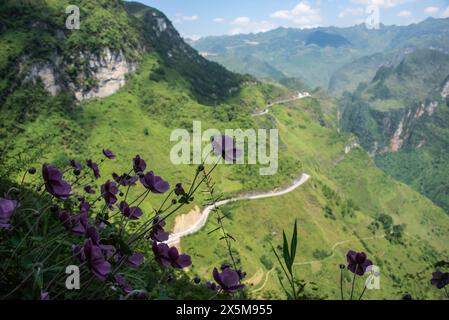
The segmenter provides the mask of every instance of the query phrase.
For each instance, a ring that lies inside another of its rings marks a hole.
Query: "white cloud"
[[[445,10],[442,15],[443,18],[449,18],[449,5]]]
[[[214,18],[212,21],[216,23],[222,23],[226,20],[223,18]]]
[[[408,17],[412,16],[412,13],[410,11],[404,10],[402,11],[401,11],[396,15],[399,17],[405,18]]]
[[[192,15],[194,16],[184,16],[183,19],[185,21],[195,21],[199,19],[200,18],[196,15]]]
[[[439,8],[434,6],[429,6],[431,7],[426,7],[424,10],[425,13],[429,15],[434,15],[439,12]]]
[[[236,18],[230,23],[233,25],[242,26],[246,26],[250,24],[251,20],[249,17],[243,16],[241,17]]]
[[[188,22],[197,21],[199,18],[199,16],[195,15],[190,16],[186,16],[178,14],[177,13],[177,17],[174,21],[174,22],[179,24],[184,22]]]
[[[266,20],[260,21],[253,21],[248,17],[243,16],[234,19],[230,24],[234,27],[228,33],[232,35],[241,34],[266,32],[277,27],[272,23]]]
[[[313,8],[309,3],[305,1],[300,1],[295,7],[290,10],[280,10],[275,12],[271,14],[271,18],[288,20],[297,25],[304,28],[307,28],[319,26],[322,21],[322,18],[318,9]]]
[[[415,0],[352,0],[353,3],[359,4],[363,4],[367,6],[373,5],[376,6],[386,8],[391,8],[408,2],[412,2]]]
[[[340,12],[338,16],[340,17],[338,18],[344,18],[348,16],[359,16],[364,14],[365,12],[366,11],[362,8],[358,7],[359,8],[347,8]]]
[[[269,21],[253,21],[247,17],[241,17],[234,19],[230,24],[234,27],[228,33],[232,35],[240,34],[257,33],[262,32],[266,32],[277,27]]]
[[[201,36],[197,35],[184,35],[183,38],[185,39],[189,39],[194,42],[199,41],[197,40],[201,39]]]

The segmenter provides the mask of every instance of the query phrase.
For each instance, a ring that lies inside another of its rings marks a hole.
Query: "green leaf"
[[[283,254],[284,260],[288,269],[291,275],[292,272],[292,264],[288,246],[287,238],[284,231],[283,234]]]
[[[290,256],[292,264],[293,264],[295,259],[297,248],[297,221],[295,218],[295,221],[293,233],[291,243],[290,252]]]
[[[291,294],[286,288],[284,285],[282,280],[279,274],[278,275],[278,279],[280,284],[286,295],[288,300],[294,300],[293,296]]]
[[[280,258],[276,251],[276,250],[272,244],[273,243],[270,243],[272,250],[274,253],[283,271],[286,276],[288,276],[288,275]]]

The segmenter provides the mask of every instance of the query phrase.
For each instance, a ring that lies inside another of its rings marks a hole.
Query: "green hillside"
[[[364,151],[357,148],[344,156],[344,147],[350,140],[350,136],[337,133],[332,125],[321,126],[318,119],[331,102],[320,98],[303,100],[285,107],[277,106],[267,118],[274,120],[281,131],[281,139],[286,145],[283,153],[301,159],[302,164],[301,171],[312,175],[311,180],[290,194],[278,198],[235,203],[226,207],[225,212],[231,212],[229,227],[237,241],[236,250],[243,264],[256,283],[252,289],[254,297],[272,298],[282,296],[275,268],[275,257],[271,254],[269,242],[280,243],[283,229],[288,229],[294,219],[298,219],[300,239],[296,270],[297,277],[309,283],[307,292],[331,299],[339,299],[339,264],[344,262],[346,252],[352,248],[365,251],[382,270],[382,287],[380,291],[368,292],[367,299],[397,299],[408,291],[413,297],[427,299],[436,298],[429,282],[421,278],[434,262],[447,255],[447,240],[445,235],[449,227],[449,219],[443,211],[408,187],[393,180],[378,169]],[[201,244],[211,237],[207,232],[215,228],[215,220],[211,219],[205,230],[182,241],[182,248],[196,252],[201,260],[201,266],[196,265],[194,270],[205,275],[211,266],[225,260],[225,252],[218,247],[201,248]],[[405,225],[405,230],[398,239],[389,234],[391,226],[385,228],[376,226],[383,215],[391,216],[394,225]],[[254,220],[260,221],[255,228]]]
[[[389,174],[399,180],[408,184],[421,193],[427,196],[448,212],[449,202],[447,187],[448,137],[447,125],[448,115],[448,108],[447,101],[441,95],[449,73],[449,55],[435,50],[421,50],[408,55],[395,67],[384,67],[379,70],[371,83],[362,85],[351,95],[347,95],[343,102],[343,108],[342,127],[358,136],[362,145],[376,156],[376,163]]]
[[[367,293],[367,299],[399,299],[403,293],[410,292],[415,298],[440,299],[439,292],[432,288],[429,282],[435,263],[448,258],[449,216],[425,197],[383,173],[362,148],[356,147],[346,154],[345,147],[352,144],[354,136],[339,132],[337,101],[321,90],[311,91],[312,97],[273,107],[266,116],[251,117],[253,110],[264,110],[270,101],[292,92],[289,88],[257,81],[250,76],[239,75],[203,58],[183,41],[168,19],[158,10],[133,3],[124,5],[121,1],[78,0],[70,2],[79,5],[84,16],[85,27],[80,33],[63,30],[64,21],[61,9],[69,2],[12,0],[1,4],[0,65],[1,76],[0,99],[0,159],[1,193],[15,183],[20,183],[26,169],[46,162],[65,167],[70,159],[82,161],[94,155],[100,157],[102,149],[111,148],[118,158],[100,167],[103,179],[114,173],[128,172],[132,156],[139,154],[148,164],[147,170],[153,170],[173,186],[179,182],[189,186],[198,165],[173,165],[170,160],[170,151],[175,143],[170,141],[171,131],[180,128],[192,131],[192,121],[201,121],[202,128],[280,129],[279,172],[271,176],[259,176],[257,165],[219,166],[213,177],[216,190],[226,197],[248,192],[269,191],[287,185],[304,172],[312,176],[311,180],[290,194],[277,198],[232,204],[224,209],[228,214],[224,222],[236,240],[232,247],[249,280],[263,274],[257,284],[245,291],[251,298],[285,298],[276,276],[279,271],[268,243],[281,244],[283,229],[289,230],[296,217],[299,224],[299,249],[295,274],[308,283],[306,290],[308,297],[338,299],[340,268],[348,249],[364,250],[382,271],[382,290]],[[193,264],[187,272],[188,281],[199,275],[202,281],[211,280],[213,267],[229,261],[225,246],[218,233],[208,234],[217,227],[212,216],[202,231],[181,241],[182,250],[192,256]],[[87,57],[101,54],[105,48],[123,53],[123,58],[136,65],[135,71],[126,74],[126,84],[111,96],[77,100],[75,91],[90,92],[100,86]],[[33,67],[43,64],[57,71],[57,83],[62,89],[54,95],[50,94],[42,78],[30,79]],[[168,294],[162,293],[160,299],[196,297],[194,292],[179,284]],[[208,201],[207,195],[200,192],[180,213],[188,213],[193,206],[203,207]],[[154,197],[141,205],[147,219],[160,204],[162,197]],[[347,63],[346,48],[327,48]],[[283,82],[293,89],[303,85],[298,79],[288,79]],[[307,48],[310,61],[301,60],[306,66],[317,53],[316,48]],[[147,241],[138,249],[151,256],[151,245]],[[326,50],[323,64],[330,64],[334,58]],[[145,282],[145,277],[132,272],[135,282]],[[33,183],[36,178],[29,175],[22,181],[26,185]],[[36,27],[30,31],[26,28],[31,20]],[[9,257],[9,252],[1,251],[2,257]],[[173,216],[167,226],[173,228]],[[72,244],[63,242],[68,251]]]

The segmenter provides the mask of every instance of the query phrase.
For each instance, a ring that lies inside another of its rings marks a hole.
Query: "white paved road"
[[[304,173],[289,186],[283,189],[275,190],[268,192],[262,193],[250,194],[235,198],[223,200],[216,203],[216,206],[219,207],[227,204],[233,202],[245,200],[254,200],[275,197],[281,196],[289,193],[293,191],[305,183],[310,179],[310,176]],[[212,211],[214,209],[214,205],[210,205],[203,209],[200,219],[198,219],[196,223],[190,227],[188,229],[178,233],[171,234],[166,242],[169,245],[173,245],[179,242],[181,238],[195,233],[202,229],[206,224],[209,215]]]
[[[246,200],[253,200],[281,196],[293,191],[310,179],[310,176],[306,174],[302,174],[300,178],[295,180],[290,186],[284,189],[263,193],[259,193],[251,195],[248,195],[236,198],[223,200],[216,203],[217,208],[232,202]],[[178,244],[182,237],[196,233],[204,227],[210,213],[215,208],[212,204],[203,209],[200,219],[193,225],[186,230],[178,233],[171,234],[166,242],[169,245]],[[267,114],[272,106],[278,104],[282,104],[302,99],[311,96],[308,92],[303,92],[305,93],[298,92],[295,97],[274,102],[266,106],[264,111],[252,115],[253,117],[260,116]]]
[[[307,92],[303,92],[305,93],[298,92],[296,96],[295,97],[283,100],[280,100],[272,103],[266,106],[264,110],[260,112],[252,114],[253,117],[256,117],[268,114],[270,108],[275,105],[289,103],[287,102],[291,102],[309,97],[312,96]]]

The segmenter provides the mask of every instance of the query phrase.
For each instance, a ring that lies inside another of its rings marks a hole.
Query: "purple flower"
[[[86,230],[86,236],[91,239],[94,244],[99,244],[100,240],[100,236],[98,231],[97,228],[93,227],[94,226],[89,226]]]
[[[88,185],[84,187],[84,191],[87,193],[91,194],[95,194],[97,192],[89,185]]]
[[[125,294],[128,294],[132,292],[133,290],[131,286],[129,286],[125,279],[123,275],[119,274],[115,275],[117,286],[121,288]]]
[[[114,153],[109,149],[103,149],[103,153],[105,156],[106,157],[109,159],[115,159],[116,157]]]
[[[119,185],[120,183],[121,175],[120,177],[117,173],[113,172],[112,175],[112,177],[116,183],[117,182]]]
[[[435,286],[439,289],[442,289],[449,284],[449,273],[443,273],[439,271],[432,273],[432,275],[431,284]]]
[[[102,244],[98,246],[101,248],[101,249],[104,255],[107,259],[109,259],[114,256],[117,250],[116,249],[113,245],[106,245]]]
[[[40,300],[44,301],[45,300],[50,300],[49,292],[41,292],[40,295]]]
[[[70,160],[70,162],[69,162],[71,167],[76,170],[80,171],[82,170],[82,166],[81,163],[80,163],[75,160]]]
[[[182,185],[182,183],[177,183],[179,184],[176,184],[174,191],[177,196],[183,195],[187,194],[186,193]]]
[[[243,270],[237,270],[237,272],[239,276],[240,280],[242,280],[246,277],[247,273],[242,271]]]
[[[136,181],[137,183],[138,177],[136,176],[132,176],[126,173],[121,176],[115,173],[113,173],[112,176],[115,182],[116,181],[119,185],[126,186],[130,186],[135,185]]]
[[[150,190],[151,192],[159,194],[163,194],[164,193],[170,189],[170,185],[159,176],[155,176],[152,170],[150,172],[144,175],[140,180],[144,187]]]
[[[42,173],[45,184],[46,190],[51,194],[57,198],[65,200],[70,196],[71,188],[70,184],[63,180],[63,176],[61,172],[56,166],[44,164],[42,169]]]
[[[153,241],[160,242],[168,241],[169,235],[164,229],[165,225],[166,225],[165,220],[162,219],[158,216],[156,216],[153,221],[153,225],[152,229],[150,233],[150,236]]]
[[[122,297],[119,299],[123,300],[129,297],[129,296],[133,296],[138,299],[146,299],[148,298],[146,292],[143,290],[133,290],[131,286],[126,282],[125,278],[122,274],[119,274],[115,275],[115,280],[117,285],[123,292],[128,297]]]
[[[242,150],[236,148],[234,141],[231,137],[224,135],[220,136],[217,136],[212,139],[212,144],[213,150],[216,155],[221,156],[224,160],[229,161],[234,161],[242,156]]]
[[[129,207],[128,203],[124,202],[126,201],[121,201],[118,207],[122,214],[132,220],[138,220],[143,214],[142,210],[138,207]]]
[[[140,155],[136,155],[136,156],[133,160],[133,167],[135,172],[137,173],[141,172],[142,173],[145,171],[146,167],[146,163],[142,158],[141,160]]]
[[[59,219],[62,225],[69,231],[73,234],[76,235],[80,236],[85,235],[88,227],[88,217],[86,213],[83,213],[76,216],[72,216],[68,211],[63,211],[59,212]]]
[[[163,243],[159,243],[153,242],[152,248],[155,256],[156,261],[163,267],[167,267],[171,265],[172,267],[181,269],[187,267],[191,265],[191,259],[189,255],[183,254],[179,254],[179,253],[176,247],[169,248],[168,244]]]
[[[135,253],[130,256],[126,258],[126,262],[125,262],[129,267],[136,268],[140,266],[144,261],[144,255],[140,253]]]
[[[213,282],[207,281],[206,284],[206,286],[210,289],[214,291],[218,291],[220,288],[221,287],[217,286],[217,284]]]
[[[101,186],[101,190],[102,196],[108,206],[115,204],[117,200],[116,194],[118,193],[118,189],[116,183],[109,180],[105,183],[105,184]]]
[[[98,164],[92,161],[93,160],[88,159],[87,161],[86,159],[86,163],[89,168],[92,169],[95,179],[96,179],[100,178],[100,174]]]
[[[348,270],[362,277],[365,273],[367,268],[372,265],[372,262],[369,260],[364,252],[358,253],[354,251],[350,250],[347,254]]]
[[[88,202],[82,201],[79,205],[79,209],[81,213],[83,213],[88,214],[90,209],[90,204]]]
[[[11,227],[10,222],[10,220],[15,210],[18,206],[18,202],[14,200],[11,200],[0,198],[0,229],[8,229]]]
[[[221,288],[223,290],[226,292],[230,293],[234,293],[239,290],[245,287],[244,286],[244,285],[240,283],[241,278],[239,272],[236,271],[227,266],[222,270],[221,274],[216,267],[215,269],[214,267],[213,274],[214,279]]]
[[[176,247],[171,247],[168,252],[168,255],[171,262],[172,267],[181,269],[189,266],[192,264],[190,256],[189,256],[185,254],[179,254],[179,253]]]
[[[168,257],[169,246],[167,244],[163,243],[158,244],[155,242],[153,242],[152,247],[153,252],[156,260],[160,265],[164,267],[168,267],[170,265],[170,261]]]
[[[74,257],[78,259],[81,263],[86,261],[86,259],[83,248],[81,246],[77,245],[72,245],[72,252]]]
[[[89,268],[96,277],[102,281],[106,280],[107,275],[111,272],[111,265],[105,258],[102,248],[99,246],[94,244],[91,239],[87,239],[85,243],[83,249],[84,256]]]

